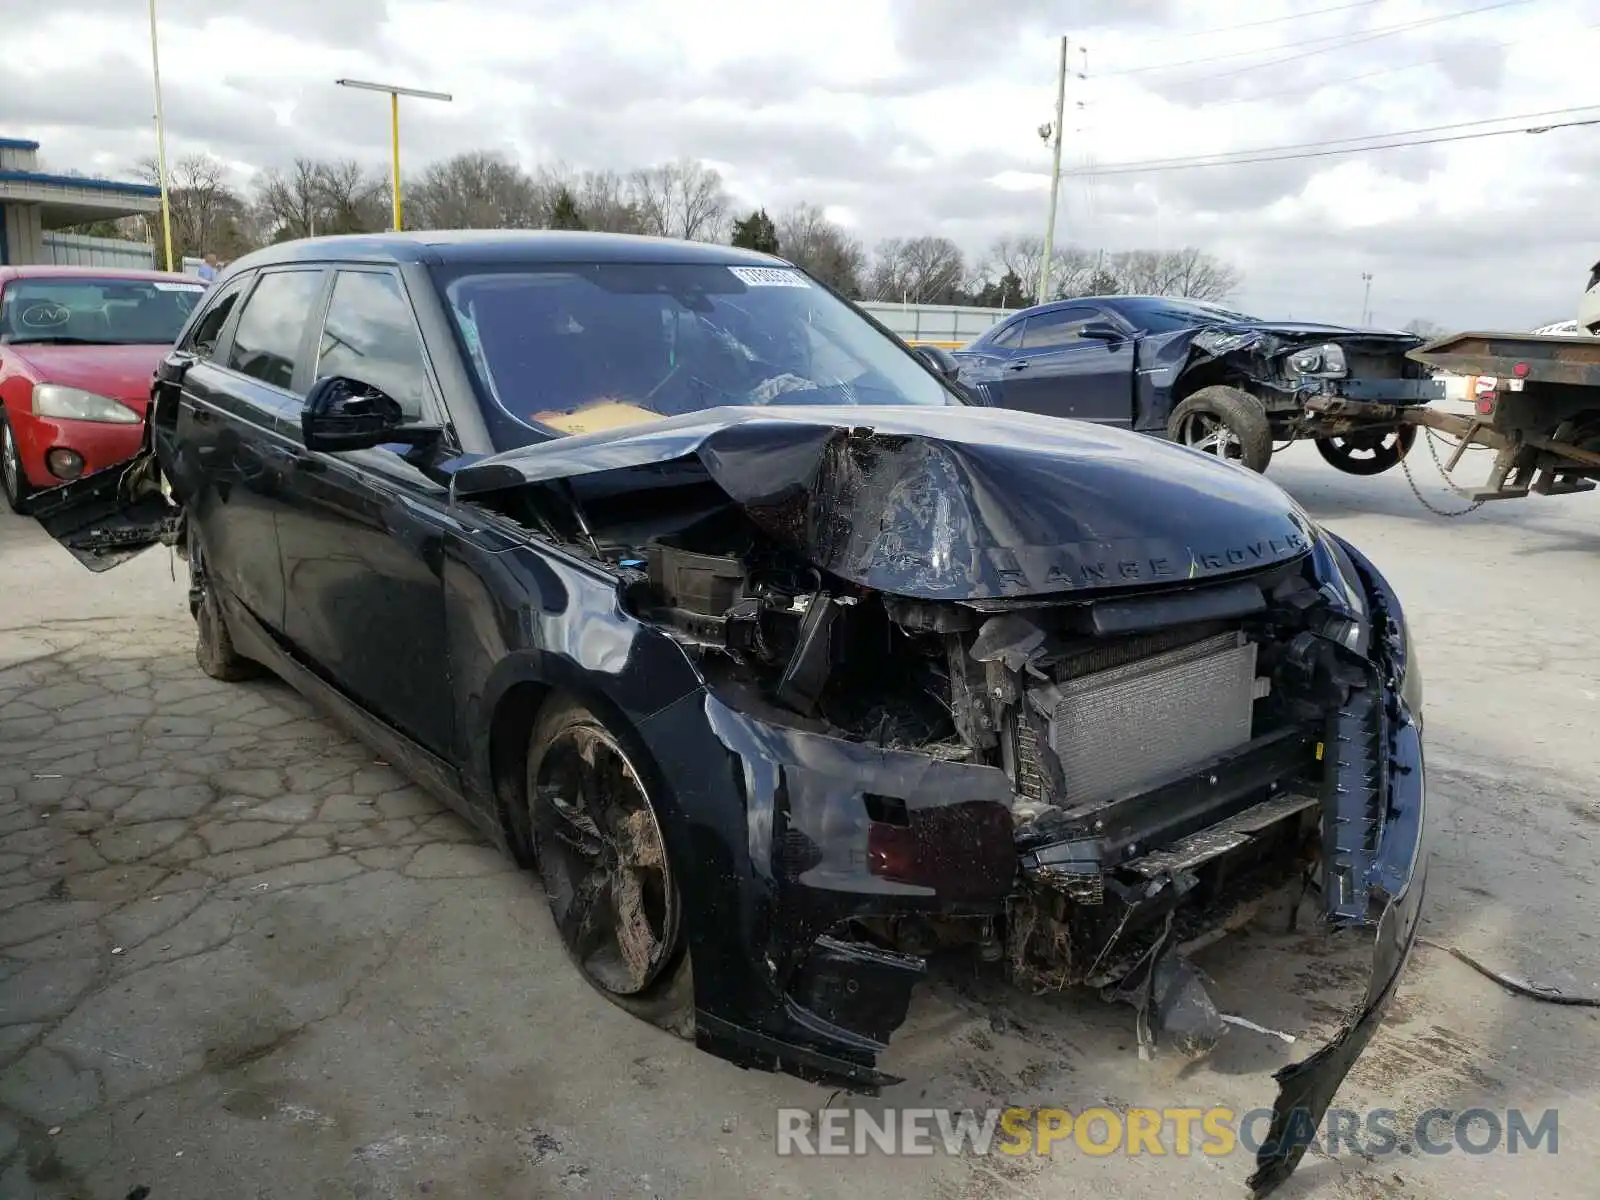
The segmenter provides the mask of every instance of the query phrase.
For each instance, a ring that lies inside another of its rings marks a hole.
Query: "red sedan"
[[[207,287],[194,277],[168,273],[51,266],[0,267],[0,483],[13,510],[34,490],[55,486],[127,460],[139,450],[153,372]]]

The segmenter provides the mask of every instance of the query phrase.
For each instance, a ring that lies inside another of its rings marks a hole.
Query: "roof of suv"
[[[243,269],[284,263],[342,261],[402,263],[637,263],[779,266],[789,265],[777,257],[731,246],[674,239],[582,231],[528,230],[448,230],[328,236],[277,243],[240,258],[230,267]]]
[[[181,282],[198,285],[205,282],[194,275],[145,269],[110,268],[47,264],[0,265],[0,281],[11,279],[82,279],[169,282]]]

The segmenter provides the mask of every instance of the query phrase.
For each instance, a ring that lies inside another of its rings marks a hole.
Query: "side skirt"
[[[375,717],[297,661],[267,631],[232,595],[218,588],[217,594],[237,650],[247,657],[262,663],[340,726],[493,839],[492,832],[483,828],[483,814],[464,797],[457,769]]]

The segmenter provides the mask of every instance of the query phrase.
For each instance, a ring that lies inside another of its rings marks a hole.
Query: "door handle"
[[[1007,365],[1007,370],[1018,371],[1025,370],[1029,365],[1029,360],[1013,361]]]

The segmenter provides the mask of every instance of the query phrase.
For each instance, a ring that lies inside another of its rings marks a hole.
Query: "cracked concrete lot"
[[[788,1077],[738,1071],[598,1001],[564,960],[537,889],[460,822],[276,683],[215,684],[195,669],[181,572],[156,551],[104,576],[89,575],[26,523],[5,515],[0,531],[0,1197],[184,1200],[251,1198],[622,1196],[1012,1196],[1239,1197],[1247,1157],[1091,1157],[1069,1147],[1050,1158],[778,1159],[775,1109],[825,1104],[830,1094]],[[1271,471],[1319,517],[1359,542],[1400,587],[1426,664],[1431,794],[1448,812],[1435,854],[1424,933],[1513,972],[1576,992],[1600,993],[1592,745],[1600,708],[1600,503],[1593,497],[1494,504],[1453,522],[1424,514],[1399,473],[1371,481],[1340,477],[1296,446]],[[957,975],[926,987],[884,1065],[908,1078],[874,1105],[1225,1105],[1242,1112],[1271,1102],[1271,1071],[1320,1044],[1365,982],[1365,947],[1287,931],[1277,913],[1203,955],[1224,1009],[1301,1039],[1294,1045],[1236,1029],[1207,1063],[1136,1061],[1128,1011],[1077,998],[1018,996]],[[1442,953],[1423,948],[1412,963],[1393,1014],[1337,1099],[1345,1108],[1389,1107],[1409,1121],[1428,1108],[1560,1109],[1560,1154],[1313,1154],[1279,1195],[1345,1197],[1592,1196],[1596,1162],[1598,1017],[1512,997]]]

